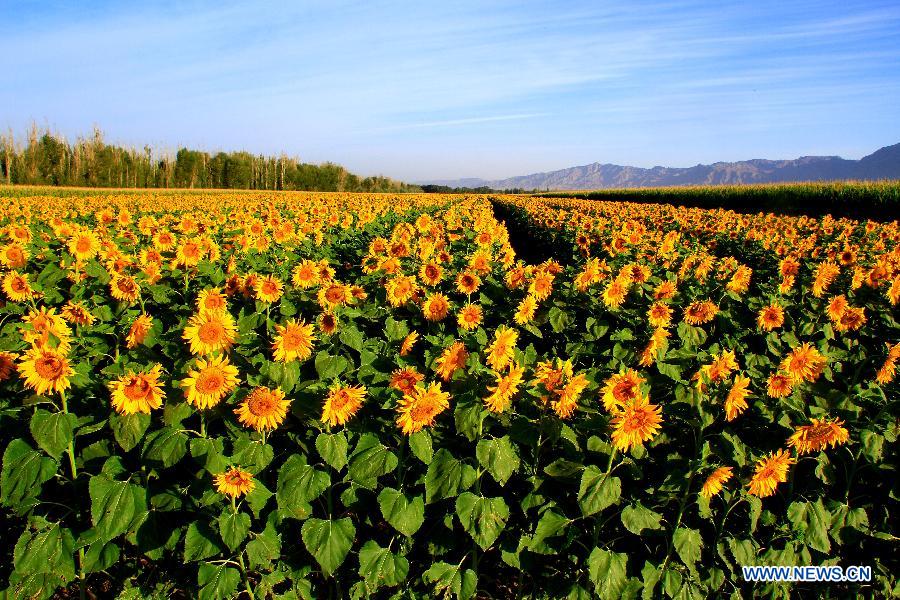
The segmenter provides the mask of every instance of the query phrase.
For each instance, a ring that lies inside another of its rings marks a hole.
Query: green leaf
[[[612,600],[620,598],[627,582],[626,572],[628,556],[623,553],[617,553],[599,548],[594,548],[587,560],[589,575],[601,600]]]
[[[342,344],[358,352],[362,350],[363,342],[363,335],[359,330],[354,327],[347,327],[342,329],[338,337]]]
[[[351,519],[327,520],[312,518],[305,521],[300,532],[305,546],[320,565],[325,576],[331,576],[344,561],[352,545],[356,531]]]
[[[250,568],[258,566],[267,566],[273,561],[278,559],[281,554],[281,539],[277,532],[272,528],[267,527],[264,532],[255,536],[253,540],[247,543],[246,548]]]
[[[240,573],[237,569],[221,564],[202,563],[199,568],[197,579],[199,587],[198,600],[227,600],[234,597],[241,579]]]
[[[621,494],[621,482],[619,478],[611,476],[607,476],[596,466],[591,465],[586,468],[582,475],[578,497],[579,504],[584,515],[588,516],[601,511],[619,501]]]
[[[146,514],[146,492],[143,488],[127,482],[113,480],[106,475],[92,476],[89,482],[89,493],[91,501],[91,521],[100,539],[107,542],[118,536],[127,532],[136,527]]]
[[[521,464],[516,449],[510,440],[509,435],[505,437],[482,440],[477,444],[476,455],[479,462],[494,478],[502,487]]]
[[[364,434],[360,438],[355,449],[349,459],[349,467],[348,474],[351,480],[363,487],[372,487],[377,478],[393,471],[398,465],[398,457],[379,441],[378,437],[372,434]]]
[[[394,342],[403,340],[409,334],[409,327],[405,322],[396,320],[392,317],[388,317],[385,322],[385,333],[388,340]]]
[[[435,591],[446,595],[451,593],[459,600],[468,600],[474,596],[477,586],[477,576],[473,570],[469,569],[462,570],[461,564],[454,565],[444,562],[435,562],[423,575],[423,581],[434,585]]]
[[[51,413],[42,409],[37,409],[30,420],[30,431],[38,446],[54,459],[58,460],[68,447],[69,443],[74,439],[74,431],[77,424],[77,418],[75,414],[61,412]]]
[[[378,500],[382,515],[387,522],[398,531],[409,537],[419,530],[424,521],[424,502],[421,496],[410,497],[393,488],[384,488],[378,496]]]
[[[188,436],[174,427],[165,427],[148,435],[143,445],[143,459],[161,462],[164,467],[168,468],[179,462],[187,452]]]
[[[317,437],[315,443],[318,452],[325,462],[337,471],[340,471],[347,463],[348,442],[345,433],[342,431],[334,434],[320,433]]]
[[[647,508],[640,503],[634,505],[630,505],[624,508],[621,514],[621,520],[626,529],[635,534],[640,536],[644,529],[656,530],[662,528],[660,523],[663,516]]]
[[[348,362],[344,357],[331,355],[324,351],[322,351],[316,354],[315,361],[315,368],[320,380],[329,380],[338,378],[349,366]]]
[[[75,545],[75,540],[70,530],[62,528],[59,523],[51,523],[44,521],[33,533],[30,528],[26,528],[17,541],[13,550],[13,565],[17,573],[27,575],[42,573],[48,573],[54,575],[58,586],[75,579],[75,565],[74,561]]]
[[[488,498],[476,495],[470,492],[464,492],[457,497],[456,504],[456,512],[463,527],[481,548],[485,550],[493,544],[504,528],[509,516],[509,509],[503,498]]]
[[[21,439],[13,439],[4,451],[2,469],[0,473],[0,503],[9,507],[15,507],[36,497],[40,492],[43,483],[52,478],[57,471],[58,463],[36,451],[25,441]]]
[[[680,527],[675,532],[673,538],[674,546],[683,563],[693,570],[695,563],[701,559],[703,545],[699,530]]]
[[[251,519],[249,515],[243,512],[235,512],[229,508],[225,508],[218,519],[219,531],[221,538],[231,551],[235,551],[247,536],[249,532]]]
[[[127,415],[122,415],[114,414],[110,416],[109,423],[116,441],[125,452],[132,450],[143,438],[150,424],[150,415],[141,413]]]
[[[884,440],[884,436],[867,429],[860,431],[860,440],[862,445],[863,455],[872,463],[878,463],[881,459]]]
[[[248,435],[243,434],[235,441],[231,459],[233,463],[242,465],[252,472],[257,473],[266,468],[272,460],[274,456],[274,450],[271,445],[252,440]]]
[[[279,508],[285,511],[290,516],[300,519],[306,518],[311,512],[310,502],[323,493],[331,483],[329,474],[307,465],[304,458],[297,453],[289,457],[279,471],[276,497]]]
[[[430,463],[434,455],[431,434],[427,429],[422,429],[408,436],[410,448],[413,454],[426,465]]]
[[[461,462],[454,458],[448,450],[441,448],[435,455],[427,470],[425,482],[426,494],[425,503],[429,504],[440,499],[455,497],[461,490],[467,490],[475,481],[476,473],[472,467]]]
[[[393,587],[401,584],[406,580],[409,570],[409,562],[405,557],[392,554],[388,548],[381,547],[374,540],[370,540],[360,549],[359,556],[360,565],[358,574],[363,577],[368,591],[373,592],[382,586]]]
[[[553,510],[547,510],[541,517],[538,522],[533,535],[529,543],[529,549],[535,552],[544,553],[548,554],[553,552],[544,543],[546,539],[560,535],[563,531],[572,521],[564,516]]]
[[[184,561],[189,562],[201,560],[205,559],[225,551],[225,547],[219,542],[218,536],[207,523],[199,521],[194,521],[188,527],[185,534],[184,543]]]
[[[793,502],[788,508],[788,518],[793,529],[802,534],[804,542],[809,546],[823,553],[830,553],[831,545],[828,535],[832,522],[832,515],[825,507],[820,497],[816,502]]]

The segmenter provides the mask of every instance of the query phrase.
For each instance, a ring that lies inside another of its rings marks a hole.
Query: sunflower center
[[[89,251],[91,247],[91,243],[89,239],[84,237],[78,239],[76,246],[76,251],[81,253],[85,253]]]
[[[63,360],[54,356],[43,356],[35,361],[35,372],[44,379],[55,380],[61,376],[64,368]]]
[[[196,386],[198,391],[203,394],[213,394],[218,393],[223,389],[225,381],[224,373],[218,368],[212,367],[204,370],[198,378]]]
[[[227,473],[225,477],[226,482],[231,485],[240,485],[244,483],[244,478],[238,471],[232,471]]]
[[[19,277],[15,277],[11,282],[11,286],[14,291],[19,293],[23,292],[27,290],[27,285],[23,278]]]
[[[214,321],[209,321],[202,324],[198,330],[198,336],[201,341],[206,344],[215,344],[221,341],[224,335],[224,329],[221,323]]]
[[[326,294],[326,298],[330,303],[336,303],[342,300],[344,296],[343,291],[340,287],[336,286],[332,286],[327,290]]]
[[[270,394],[261,394],[257,393],[252,395],[248,401],[248,407],[251,413],[256,416],[261,417],[272,415],[275,411],[276,407],[276,403]]]
[[[423,422],[430,421],[434,416],[436,412],[436,405],[430,399],[426,398],[413,406],[409,413],[411,418],[415,422]]]
[[[131,376],[123,388],[123,392],[126,397],[131,400],[143,400],[149,395],[152,387],[150,383],[146,378],[138,376]]]

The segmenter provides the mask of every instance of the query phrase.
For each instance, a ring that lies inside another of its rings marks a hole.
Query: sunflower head
[[[284,421],[291,401],[286,399],[284,392],[278,388],[272,389],[260,386],[254,389],[240,404],[234,411],[241,423],[258,431],[271,430],[275,429]]]
[[[255,482],[252,474],[237,467],[232,467],[227,471],[214,476],[214,481],[217,491],[222,494],[235,498],[252,492],[255,487]]]

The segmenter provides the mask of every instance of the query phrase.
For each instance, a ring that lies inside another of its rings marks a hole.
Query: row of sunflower
[[[896,473],[895,363],[900,357],[900,328],[893,315],[900,296],[898,225],[614,204],[512,197],[202,192],[122,193],[65,198],[17,197],[3,210],[0,438],[4,446],[0,500],[12,534],[5,544],[9,596],[50,598],[60,587],[121,597],[283,598],[342,597],[689,597],[790,594],[784,584],[751,587],[741,579],[741,564],[828,564],[871,556],[875,580],[860,586],[835,585],[834,594],[896,592],[888,482]],[[548,240],[569,251],[528,265],[515,253]],[[494,214],[517,218],[516,239]]]

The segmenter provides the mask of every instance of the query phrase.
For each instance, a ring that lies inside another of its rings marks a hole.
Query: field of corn
[[[758,214],[654,204],[515,196],[393,195],[232,192],[55,192],[0,189],[0,528],[0,595],[10,598],[595,598],[886,598],[900,595],[897,465],[900,271],[900,223]],[[741,565],[864,565],[872,568],[872,581],[861,583],[747,583]]]

